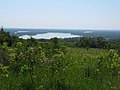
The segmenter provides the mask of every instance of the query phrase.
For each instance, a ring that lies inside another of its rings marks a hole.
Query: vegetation
[[[75,45],[78,47],[82,47],[95,48],[107,48],[108,46],[109,45],[107,40],[102,37],[90,38],[83,38],[85,37],[81,38],[80,41]]]
[[[61,40],[57,38],[53,38],[50,40],[43,40],[43,42],[41,42],[32,38],[27,40],[19,39],[18,37],[12,36],[8,33],[1,29],[0,34],[0,90],[119,90],[120,88],[120,58],[119,54],[120,50],[118,49],[119,45],[115,42],[108,41],[105,39],[101,37],[93,38],[83,38],[72,43],[71,47],[66,46],[66,42]]]

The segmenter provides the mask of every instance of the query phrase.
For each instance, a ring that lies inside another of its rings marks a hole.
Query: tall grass
[[[39,55],[34,54],[34,50],[36,51],[36,49],[32,49],[30,51],[31,55],[32,56],[25,59],[24,54],[20,54],[19,57],[20,58],[25,60],[29,60],[26,62],[30,64],[16,62],[18,63],[10,63],[14,65],[19,65],[17,69],[17,66],[14,71],[9,68],[11,67],[2,66],[1,64],[0,69],[0,90],[120,90],[120,80],[119,82],[120,76],[120,59],[116,52],[117,51],[111,50],[110,51],[99,49],[88,49],[90,50],[74,48],[69,48],[66,54],[62,53],[63,52],[58,52],[54,55],[53,55],[51,59],[43,58],[44,57],[43,52],[39,52]],[[34,60],[39,59],[37,62]],[[31,60],[27,59],[30,58]],[[15,71],[19,70],[18,71],[18,72]],[[42,57],[40,56],[43,55]]]

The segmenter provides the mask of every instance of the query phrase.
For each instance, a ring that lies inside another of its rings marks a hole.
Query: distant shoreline
[[[97,29],[92,28],[94,29],[88,28],[39,28],[25,27],[16,27],[14,28],[3,28],[6,29],[22,29],[27,30],[25,29],[36,30],[88,30],[92,31],[90,30],[101,31],[120,31],[120,29],[101,29],[95,28]]]

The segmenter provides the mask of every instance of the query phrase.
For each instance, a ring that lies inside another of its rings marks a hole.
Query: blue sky
[[[77,28],[84,29],[82,28],[93,29],[120,29],[120,0],[0,0],[0,25],[2,25],[5,27],[23,27],[42,28]]]

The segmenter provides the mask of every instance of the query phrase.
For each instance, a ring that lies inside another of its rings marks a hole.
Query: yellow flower
[[[7,77],[10,75],[6,74],[6,78]]]

